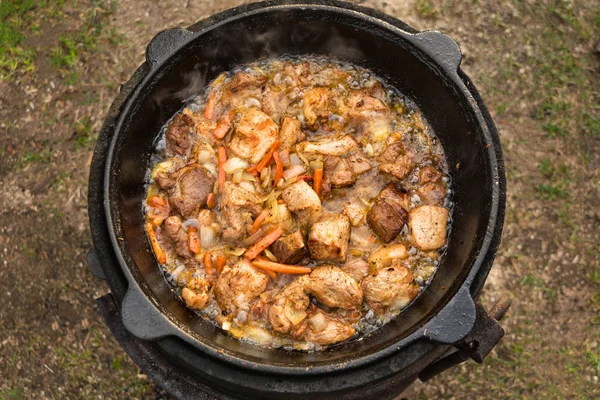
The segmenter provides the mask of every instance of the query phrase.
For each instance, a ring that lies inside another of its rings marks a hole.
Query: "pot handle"
[[[460,65],[462,58],[462,54],[459,45],[450,37],[438,31],[426,31],[412,35],[411,36],[411,40],[417,47],[421,49],[433,59],[441,66],[453,73],[456,73]]]
[[[480,304],[476,303],[476,319],[473,329],[461,340],[452,344],[456,349],[452,349],[437,361],[431,364],[419,373],[419,379],[424,382],[428,380],[450,368],[468,360],[472,359],[481,364],[484,359],[491,351],[504,335],[504,330],[498,323],[504,316],[508,310],[511,304],[511,299],[503,295],[494,305],[488,313]]]
[[[193,35],[193,32],[180,28],[170,28],[159,33],[151,40],[146,49],[146,60],[152,70],[159,66],[190,40]]]

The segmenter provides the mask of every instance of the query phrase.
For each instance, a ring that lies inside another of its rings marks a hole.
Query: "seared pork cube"
[[[206,201],[209,194],[213,192],[214,184],[216,180],[212,174],[202,166],[198,164],[192,164],[181,169],[175,173],[177,177],[176,184],[169,194],[172,205],[179,210],[182,215],[187,218],[195,218],[200,208]]]
[[[369,266],[367,262],[360,258],[347,261],[341,269],[347,274],[357,281],[357,282],[361,282],[363,278],[369,274]]]
[[[395,184],[391,183],[386,186],[380,193],[373,204],[367,215],[367,221],[371,229],[379,238],[383,243],[389,243],[393,241],[402,230],[408,219],[408,213],[406,210],[409,204],[408,194],[400,190]]]
[[[192,145],[192,137],[194,130],[195,123],[190,115],[181,113],[175,116],[173,120],[167,129],[165,133],[167,153],[182,156],[186,156],[188,153]]]
[[[354,327],[346,322],[327,314],[318,308],[315,313],[310,316],[294,329],[292,335],[294,339],[300,339],[320,345],[327,345],[341,342],[348,339],[353,336],[356,331]]]
[[[260,213],[262,209],[260,205],[261,201],[257,195],[232,182],[226,182],[223,190],[221,202],[223,216],[227,223],[222,237],[227,240],[231,239],[236,240],[241,239],[246,233],[246,220],[249,220],[251,216],[255,217]]]
[[[389,108],[379,99],[375,97],[370,96],[365,90],[352,90],[345,100],[344,103],[354,111],[359,112],[367,111],[384,112],[390,112]]]
[[[427,183],[418,189],[417,193],[422,201],[426,204],[431,205],[442,206],[444,203],[446,195],[446,191],[442,185],[438,183]]]
[[[363,279],[361,286],[363,290],[365,300],[376,314],[385,314],[388,310],[398,311],[408,305],[419,293],[419,287],[414,281],[412,272],[407,268],[403,266],[397,266],[380,269]]]
[[[431,166],[426,166],[421,169],[419,173],[419,181],[423,184],[433,182],[437,182],[441,179],[442,175],[435,167]]]
[[[227,85],[226,89],[234,93],[246,88],[251,87],[258,88],[265,84],[268,79],[266,76],[262,75],[251,74],[243,72],[237,72],[233,77]]]
[[[249,304],[262,293],[266,289],[269,279],[267,275],[253,267],[248,260],[243,259],[232,267],[226,267],[219,276],[214,287],[214,295],[221,309],[230,314],[238,309],[249,310]]]
[[[328,89],[319,87],[309,90],[304,94],[303,101],[303,107],[302,109],[306,125],[309,129],[316,130],[318,118],[324,117],[328,117],[333,113],[330,109],[330,103],[331,91]]]
[[[323,217],[312,226],[309,236],[308,245],[311,256],[314,260],[321,261],[326,261],[341,262],[345,261],[351,230],[349,219],[345,215],[339,214],[334,214]]]
[[[294,145],[295,145],[301,135],[301,122],[294,118],[290,117],[285,117],[282,122],[279,137],[281,144],[281,149],[290,149]]]
[[[348,160],[344,158],[331,156],[326,156],[323,163],[324,169],[324,174],[329,177],[332,187],[345,187],[350,186],[356,182],[356,177]]]
[[[308,250],[305,244],[304,238],[301,230],[296,230],[295,232],[289,235],[281,237],[271,245],[271,250],[277,259],[278,262],[285,264],[294,264],[298,262],[308,255]]]
[[[267,86],[263,92],[262,97],[262,110],[270,116],[275,122],[279,122],[282,116],[286,111],[291,101],[290,97],[286,93],[284,90],[277,89]],[[283,123],[281,128],[283,131]]]
[[[446,239],[447,220],[449,215],[448,210],[442,207],[425,205],[412,209],[409,215],[409,228],[411,235],[411,241],[414,246],[424,251],[435,250],[444,246]]]
[[[388,173],[399,179],[404,179],[412,170],[414,166],[408,155],[406,155],[402,142],[397,142],[390,144],[382,154],[376,159],[379,164],[379,170],[383,172]]]
[[[324,265],[316,268],[310,273],[307,287],[310,293],[317,298],[318,301],[328,307],[348,309],[358,308],[362,302],[363,296],[362,290],[354,278],[353,278],[338,267],[330,265]]]
[[[202,310],[207,304],[209,300],[209,292],[210,286],[209,281],[203,278],[199,278],[195,277],[190,280],[182,290],[181,293],[182,297],[189,308],[196,310]]]
[[[238,123],[234,134],[229,146],[230,150],[239,157],[249,161],[253,164],[258,163],[266,154],[278,138],[279,130],[278,126],[268,115],[256,108],[250,108],[242,117]]]
[[[363,220],[365,216],[366,212],[365,206],[356,201],[352,201],[345,204],[342,213],[348,217],[350,221],[352,226],[356,226],[360,225]]]
[[[302,142],[298,144],[299,151],[305,153],[314,153],[323,155],[338,156],[346,155],[359,149],[359,145],[353,137],[349,135],[345,135],[340,138],[334,139],[328,139],[306,142]]]
[[[347,159],[349,161],[351,168],[355,175],[360,175],[372,169],[372,166],[368,159],[364,157],[357,152],[349,156]]]
[[[282,193],[282,198],[289,210],[295,214],[296,219],[303,228],[308,228],[320,216],[321,210],[321,202],[315,191],[304,181],[300,180],[287,187]]]

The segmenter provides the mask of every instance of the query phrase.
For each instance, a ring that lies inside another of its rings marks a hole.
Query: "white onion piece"
[[[255,187],[253,183],[249,181],[244,181],[240,182],[239,186],[248,191],[252,193],[255,193],[256,191]]]
[[[202,150],[197,153],[197,161],[200,163],[208,163],[210,160],[212,155],[209,151],[205,150]]]
[[[303,161],[300,159],[296,153],[294,153],[290,155],[290,163],[293,165],[303,165]]]
[[[283,176],[286,181],[290,181],[289,180],[302,174],[306,171],[304,166],[302,165],[293,165],[292,167],[284,171]]]
[[[217,175],[217,170],[215,166],[209,163],[205,163],[201,165],[213,175],[216,177]]]
[[[227,174],[232,174],[240,170],[244,170],[248,167],[248,163],[245,161],[237,157],[233,157],[229,159],[223,164],[223,168]]]
[[[275,85],[279,85],[281,82],[281,73],[278,72],[273,78],[273,82]]]
[[[182,223],[182,227],[187,228],[191,226],[197,229],[201,228],[200,227],[198,220],[196,219],[191,218],[186,220]]]
[[[259,100],[255,98],[248,98],[246,102],[246,106],[249,108],[253,106],[258,107],[256,108],[261,108],[261,104]]]
[[[337,121],[341,123],[342,124],[344,124],[345,121],[343,117],[337,114],[332,114],[329,118],[330,121]]]
[[[271,168],[269,167],[267,167],[263,169],[260,174],[261,181],[261,185],[264,189],[265,188],[269,185],[271,178]]]
[[[231,327],[231,322],[229,321],[224,321],[222,325],[222,329],[226,331],[228,331]]]
[[[276,257],[270,250],[266,249],[265,248],[264,253],[270,261],[274,262],[278,262],[277,258]]]
[[[182,272],[187,268],[183,265],[179,265],[171,274],[171,276],[174,280],[178,280],[177,279],[181,272]]]
[[[204,249],[208,249],[214,246],[217,242],[217,238],[215,230],[211,227],[201,226],[200,229],[200,237],[201,247]]]
[[[243,170],[238,170],[233,174],[232,181],[239,184],[242,181],[244,172]]]

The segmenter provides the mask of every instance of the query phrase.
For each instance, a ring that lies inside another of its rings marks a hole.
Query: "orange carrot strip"
[[[207,199],[207,207],[210,209],[214,209],[217,205],[217,199],[214,193],[209,193]]]
[[[166,199],[162,196],[158,195],[154,195],[149,198],[148,199],[147,203],[150,205],[154,207],[163,207],[167,205],[168,204]]]
[[[276,151],[276,152],[273,153],[273,157],[276,165],[276,172],[274,182],[276,186],[283,177],[283,165],[281,160],[280,153]]]
[[[267,248],[280,237],[283,233],[283,229],[281,227],[277,227],[267,234],[245,252],[244,256],[246,259],[251,260],[257,257],[261,252]]]
[[[225,257],[218,255],[216,259],[216,272],[219,276],[220,275],[225,265],[227,260]]]
[[[209,252],[205,252],[203,259],[205,270],[207,275],[210,277],[212,276],[213,270],[212,262],[211,257]]]
[[[221,192],[222,193],[225,181],[226,181],[226,173],[223,166],[227,160],[227,155],[225,147],[222,146],[218,148],[218,172],[219,192]]]
[[[259,214],[253,223],[251,229],[251,234],[254,234],[259,228],[264,221],[269,215],[269,210],[265,209]]]
[[[313,187],[318,196],[321,197],[321,187],[323,176],[323,168],[316,168],[314,171],[314,178]]]
[[[216,92],[211,92],[208,98],[204,113],[204,117],[207,119],[211,119],[213,118],[216,104]]]
[[[254,266],[261,269],[271,271],[288,274],[308,274],[313,270],[309,267],[302,267],[283,264],[273,262],[269,261],[260,260],[256,260],[252,262],[253,267]]]
[[[277,276],[276,272],[269,270],[261,269],[261,271],[268,275],[271,279],[275,280]],[[256,256],[258,257],[254,260],[257,261],[269,261],[269,260],[262,256]]]
[[[151,222],[155,226],[160,226],[165,219],[169,216],[170,211],[170,207],[166,198],[162,196],[158,195],[154,195],[148,198],[147,203],[150,207],[147,216],[147,220]]]
[[[158,262],[162,264],[166,263],[167,257],[165,252],[157,239],[151,223],[146,223],[145,226],[146,230],[152,246],[153,250]]]
[[[297,180],[312,181],[314,179],[313,176],[307,175],[299,175],[298,177],[297,175]]]
[[[199,254],[201,250],[201,246],[197,228],[190,226],[188,229],[188,246],[191,252],[195,254]]]
[[[218,123],[214,131],[213,132],[214,137],[218,139],[223,139],[229,130],[229,129],[231,125],[231,121],[230,114],[227,114],[221,118]]]
[[[252,171],[259,173],[269,164],[274,152],[280,147],[281,143],[279,140],[276,140],[272,146],[263,158],[263,159],[259,161],[259,163],[254,166],[249,168],[247,172],[253,173]]]

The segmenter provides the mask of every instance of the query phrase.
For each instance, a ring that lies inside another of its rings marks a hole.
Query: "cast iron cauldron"
[[[475,88],[459,67],[462,55],[455,41],[438,32],[417,32],[397,20],[369,9],[337,1],[292,0],[258,3],[231,9],[184,29],[172,29],[159,33],[147,47],[146,62],[138,69],[112,105],[97,144],[91,169],[89,188],[89,210],[94,249],[90,257],[91,269],[107,280],[124,327],[137,338],[151,343],[161,353],[160,357],[211,388],[243,398],[291,398],[330,397],[365,398],[365,394],[390,393],[442,355],[451,343],[468,352],[477,350],[485,356],[493,346],[484,350],[485,337],[467,342],[488,319],[473,302],[489,273],[501,235],[505,201],[505,180],[501,151],[495,127]],[[145,176],[156,139],[164,123],[182,106],[182,101],[195,94],[220,73],[257,59],[283,55],[325,55],[369,68],[416,102],[437,134],[447,155],[453,187],[453,220],[447,250],[429,288],[396,319],[364,338],[314,353],[266,349],[237,340],[187,309],[171,290],[155,260],[144,230],[142,206]]]

